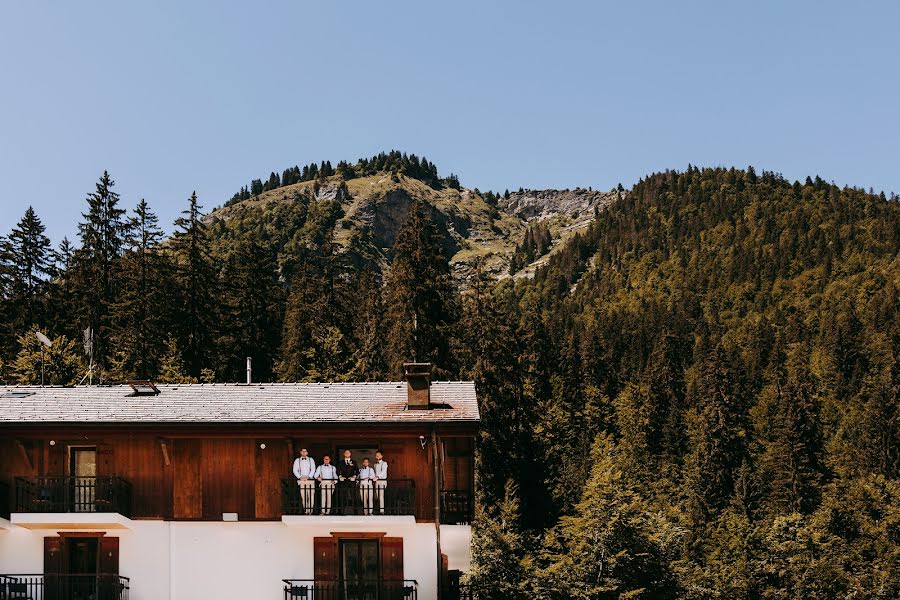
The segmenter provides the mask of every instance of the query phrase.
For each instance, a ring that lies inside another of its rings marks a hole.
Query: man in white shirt
[[[376,451],[375,456],[375,464],[374,468],[375,474],[375,494],[378,500],[380,514],[384,514],[384,502],[385,490],[387,486],[388,474],[388,463],[383,459],[383,455],[381,451]]]
[[[360,497],[363,507],[363,511],[365,515],[371,515],[373,506],[373,492],[375,477],[375,470],[370,467],[368,458],[364,458],[362,462],[362,466],[359,470],[359,491]]]
[[[332,504],[332,498],[334,490],[335,482],[338,478],[337,470],[334,466],[330,464],[330,455],[323,455],[323,464],[318,467],[315,472],[315,477],[319,484],[321,492],[321,514],[331,514]]]
[[[315,497],[315,481],[316,465],[314,459],[308,456],[308,451],[305,447],[300,449],[300,457],[296,458],[293,464],[293,473],[297,479],[300,490],[301,503],[305,514],[312,514]]]

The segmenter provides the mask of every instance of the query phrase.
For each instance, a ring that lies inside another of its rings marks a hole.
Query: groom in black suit
[[[339,481],[338,482],[340,501],[345,514],[355,514],[354,509],[357,503],[357,482],[359,470],[357,464],[352,458],[350,449],[343,452],[343,459],[339,462],[337,466]]]

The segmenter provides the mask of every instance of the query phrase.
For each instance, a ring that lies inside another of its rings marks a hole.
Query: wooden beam
[[[170,466],[171,464],[167,443],[165,439],[158,439],[163,456],[165,466]]]
[[[24,444],[21,440],[17,439],[15,442],[21,453],[22,457],[28,468],[33,474],[34,468],[32,461]]]
[[[289,460],[292,460],[291,461],[295,458],[294,449],[294,442],[292,438],[288,438],[286,441],[287,446],[289,454]]]

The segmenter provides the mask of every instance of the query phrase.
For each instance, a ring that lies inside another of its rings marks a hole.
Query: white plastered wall
[[[120,574],[130,578],[130,600],[195,600],[199,598],[236,599],[257,598],[261,600],[283,598],[282,578],[304,579],[313,577],[313,537],[330,536],[332,532],[384,532],[387,536],[404,538],[404,577],[418,581],[419,598],[425,600],[435,598],[437,593],[436,534],[434,525],[429,523],[343,523],[323,519],[300,526],[289,526],[279,522],[179,522],[136,520],[129,530],[109,530],[106,535],[120,537]],[[0,573],[40,574],[43,570],[43,537],[58,535],[54,530],[30,530],[15,526],[0,533]],[[460,556],[461,533],[443,526],[442,532],[450,546],[443,549],[453,569],[469,559]]]

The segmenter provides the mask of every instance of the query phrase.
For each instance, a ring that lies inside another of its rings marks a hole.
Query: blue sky
[[[75,239],[85,197],[104,169],[109,169],[128,208],[145,197],[168,229],[194,189],[207,209],[221,204],[250,179],[310,161],[352,159],[395,148],[429,157],[443,173],[456,172],[464,185],[487,189],[630,185],[649,172],[688,165],[753,165],[798,179],[814,173],[839,183],[900,192],[900,36],[900,2],[629,2],[433,1],[137,2],[108,1],[56,2],[6,2],[0,13],[0,232],[7,233],[29,204],[34,206],[56,244],[64,234]]]

